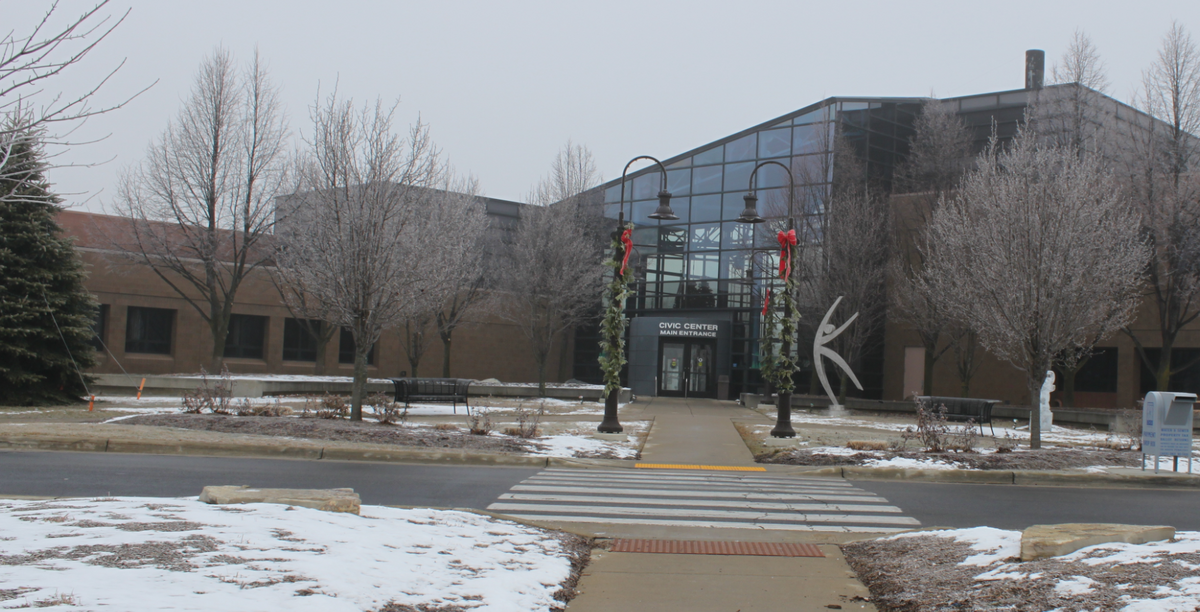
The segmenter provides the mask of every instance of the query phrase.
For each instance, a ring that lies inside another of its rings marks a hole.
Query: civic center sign
[[[716,338],[719,326],[715,324],[703,323],[696,323],[663,321],[658,323],[658,336],[685,337]]]

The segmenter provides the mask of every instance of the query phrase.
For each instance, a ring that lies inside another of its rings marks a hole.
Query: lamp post
[[[789,183],[787,232],[779,231],[777,238],[781,247],[779,275],[784,281],[783,301],[784,311],[779,327],[781,339],[781,349],[779,357],[773,360],[773,366],[768,374],[768,381],[773,383],[777,390],[777,421],[770,433],[774,438],[793,438],[796,434],[791,423],[791,398],[794,387],[792,375],[797,367],[791,357],[792,341],[796,333],[797,311],[795,301],[795,280],[793,272],[793,265],[797,241],[794,226],[794,182],[789,167],[776,161],[767,161],[758,164],[751,173],[748,192],[744,197],[745,207],[737,221],[752,224],[761,223],[766,220],[758,214],[755,178],[758,170],[766,165],[777,165],[787,173]],[[767,330],[768,340],[772,345],[776,339],[776,325],[769,325]],[[764,314],[769,306],[764,303]]]
[[[625,179],[629,169],[636,161],[650,160],[659,166],[661,173],[660,190],[658,194],[659,206],[649,217],[658,220],[678,220],[670,206],[671,193],[667,190],[667,171],[660,161],[650,156],[638,156],[628,162],[622,174],[617,230],[613,234],[613,259],[610,265],[614,268],[614,276],[608,288],[609,301],[601,325],[604,338],[599,362],[604,375],[606,397],[604,417],[597,429],[598,433],[621,433],[623,429],[618,418],[618,404],[621,387],[620,372],[626,361],[624,351],[624,335],[627,321],[624,315],[624,307],[628,294],[629,277],[632,272],[627,262],[632,248],[631,234],[633,225],[626,226],[624,212]]]

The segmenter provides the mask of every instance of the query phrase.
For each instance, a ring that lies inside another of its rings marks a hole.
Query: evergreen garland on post
[[[9,133],[10,154],[0,170],[0,343],[0,405],[33,405],[77,401],[87,392],[80,372],[95,364],[95,354],[90,342],[94,336],[93,323],[97,306],[83,285],[85,271],[71,241],[61,236],[62,230],[55,219],[61,199],[52,193],[44,175],[45,165],[40,133],[29,129],[12,129]]]
[[[796,348],[793,343],[789,348],[788,354],[783,354],[782,339],[787,338],[795,341],[799,316],[795,300],[796,290],[795,274],[788,274],[781,293],[772,293],[775,298],[774,303],[766,303],[762,321],[764,331],[760,353],[760,371],[764,380],[768,381],[777,393],[791,393],[795,389],[792,375],[797,369],[796,361],[790,353]],[[788,245],[787,247],[794,262],[795,245]],[[779,302],[782,302],[782,316],[777,314]]]
[[[601,326],[603,340],[600,344],[601,350],[599,361],[602,370],[606,396],[613,391],[621,389],[620,372],[627,362],[624,349],[627,320],[624,314],[624,305],[630,294],[628,286],[632,279],[632,269],[624,264],[625,247],[620,238],[624,230],[632,228],[632,224],[615,232],[611,245],[616,256],[604,264],[614,269],[613,278],[608,287],[609,302],[606,306]]]

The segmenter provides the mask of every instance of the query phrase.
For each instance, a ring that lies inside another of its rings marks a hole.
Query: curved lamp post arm
[[[794,229],[794,214],[793,210],[794,200],[794,179],[789,167],[777,161],[770,160],[759,163],[753,170],[750,176],[747,195],[743,197],[747,205],[737,220],[744,223],[760,223],[766,221],[757,213],[756,176],[758,170],[764,166],[773,165],[779,166],[787,173],[789,190],[788,199],[788,229]]]
[[[660,191],[658,195],[660,203],[658,209],[648,217],[663,220],[674,220],[678,219],[671,209],[669,204],[671,195],[667,189],[667,171],[661,161],[651,156],[642,156],[631,159],[624,168],[621,180],[621,195],[619,213],[619,224],[624,225],[624,201],[626,176],[630,167],[636,162],[642,160],[649,160],[657,164],[661,171]],[[632,218],[632,204],[630,217]]]

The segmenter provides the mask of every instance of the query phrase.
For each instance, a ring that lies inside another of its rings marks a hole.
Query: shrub
[[[505,433],[526,439],[535,438],[540,435],[539,427],[540,421],[545,411],[544,400],[541,405],[536,411],[530,408],[520,406],[516,409],[517,427],[506,429]]]
[[[231,415],[232,387],[231,377],[227,367],[223,366],[221,374],[214,379],[210,379],[205,369],[201,367],[201,384],[191,393],[185,392],[182,399],[185,413],[200,414],[207,409],[211,414]]]
[[[273,404],[263,405],[254,405],[249,398],[243,398],[238,404],[235,414],[242,417],[251,416],[278,417],[285,416],[293,414],[292,409],[282,405],[279,399],[275,398]]]
[[[316,410],[316,417],[324,419],[338,419],[345,418],[349,413],[349,406],[345,397],[326,393],[320,400],[320,405]]]
[[[371,407],[375,417],[380,424],[388,425],[398,423],[402,424],[406,422],[408,415],[408,410],[407,406],[402,407],[395,403],[391,397],[384,393],[376,393],[369,395],[365,403]]]
[[[917,440],[925,452],[934,453],[942,453],[948,451],[973,452],[978,438],[975,421],[970,418],[962,428],[952,428],[947,422],[945,405],[941,405],[931,411],[923,406],[918,406],[916,428],[908,427],[901,435],[903,440]]]
[[[491,418],[490,411],[483,409],[476,409],[467,419],[467,425],[469,432],[474,435],[488,435],[496,428]]]
[[[853,440],[847,442],[846,447],[855,450],[888,450],[892,444],[886,441],[871,441]]]
[[[441,423],[434,425],[434,430],[445,431],[456,431],[459,429],[456,425],[449,423]]]

